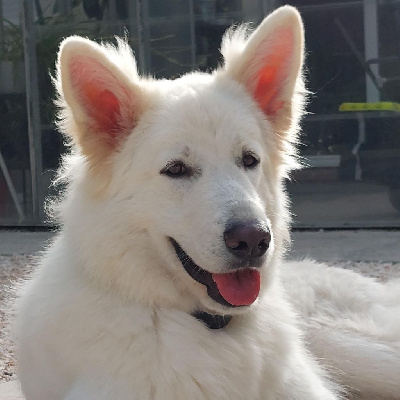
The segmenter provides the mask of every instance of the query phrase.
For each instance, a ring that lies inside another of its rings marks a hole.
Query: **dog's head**
[[[120,41],[118,50],[77,37],[67,38],[61,45],[56,83],[59,93],[60,127],[73,140],[76,156],[69,173],[71,181],[67,197],[62,207],[65,235],[79,250],[81,265],[91,277],[142,302],[190,310],[199,308],[221,313],[241,312],[251,306],[270,282],[288,230],[288,214],[282,182],[294,164],[292,145],[301,111],[301,68],[303,60],[303,29],[299,14],[292,7],[283,7],[267,17],[249,37],[244,29],[228,32],[222,43],[223,65],[212,74],[192,73],[172,81],[158,81],[138,76],[134,59],[126,44]]]

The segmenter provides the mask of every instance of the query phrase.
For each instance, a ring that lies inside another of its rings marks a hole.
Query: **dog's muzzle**
[[[205,270],[197,265],[174,239],[169,238],[182,265],[188,274],[196,281],[206,286],[208,295],[211,299],[220,304],[227,307],[232,307],[249,306],[257,299],[260,289],[260,272],[254,268],[243,268],[237,269],[232,272],[222,273],[212,273]]]

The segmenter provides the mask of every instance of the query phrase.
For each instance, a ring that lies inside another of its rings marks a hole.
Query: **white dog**
[[[355,274],[306,262],[283,265],[282,258],[290,222],[283,182],[290,170],[296,167],[294,145],[302,104],[303,26],[297,10],[284,6],[268,16],[249,37],[243,28],[227,34],[222,42],[223,65],[211,74],[192,73],[171,81],[138,77],[134,56],[122,40],[117,49],[72,36],[61,44],[56,82],[59,94],[60,126],[73,143],[73,153],[66,161],[60,178],[67,181],[66,195],[57,207],[63,228],[42,259],[40,267],[22,296],[17,329],[19,378],[27,400],[131,400],[264,399],[329,400],[358,394],[364,398],[400,398],[400,305],[399,284],[385,286]]]

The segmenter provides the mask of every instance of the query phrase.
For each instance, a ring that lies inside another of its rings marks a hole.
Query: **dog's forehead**
[[[195,73],[183,77],[174,81],[170,81],[163,89],[163,112],[159,114],[161,124],[165,127],[174,130],[173,134],[187,136],[194,138],[210,140],[210,136],[218,140],[220,137],[226,144],[227,140],[241,141],[253,137],[259,138],[261,129],[261,115],[255,103],[241,85],[227,79],[221,79],[214,75]]]

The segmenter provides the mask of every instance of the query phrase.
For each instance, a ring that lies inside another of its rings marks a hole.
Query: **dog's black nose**
[[[224,240],[230,252],[242,259],[255,259],[264,255],[268,248],[271,240],[271,235],[267,227],[264,224],[251,223],[247,224],[238,224],[231,227],[224,232]]]

